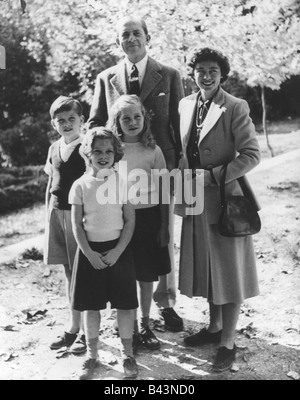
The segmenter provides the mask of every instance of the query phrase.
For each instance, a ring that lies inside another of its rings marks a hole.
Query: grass
[[[32,207],[25,208],[8,214],[0,216],[0,247],[10,245],[22,240],[42,234],[44,231],[45,211],[45,207],[43,203],[37,204]],[[270,133],[269,138],[270,143],[274,150],[275,156],[300,148],[300,119],[298,120],[286,121],[270,125],[269,129]],[[265,135],[259,133],[257,137],[260,145],[262,160],[271,158],[270,153],[267,147]]]
[[[44,231],[45,211],[45,207],[43,203],[39,203],[31,207],[26,208],[4,215],[0,215],[0,247],[9,245],[28,238],[38,235],[42,234]]]

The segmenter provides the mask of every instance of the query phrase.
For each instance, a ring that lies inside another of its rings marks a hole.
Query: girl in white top
[[[169,205],[162,202],[163,193],[158,184],[158,180],[153,180],[154,171],[166,170],[166,163],[161,149],[156,144],[150,130],[150,123],[140,99],[135,95],[123,95],[115,103],[110,111],[108,126],[114,133],[119,135],[124,144],[124,156],[119,165],[119,172],[126,175],[131,184],[130,193],[130,199],[135,206],[136,216],[136,224],[134,233],[131,243],[132,243],[137,279],[139,283],[139,300],[141,315],[140,333],[138,330],[138,324],[136,318],[133,340],[135,349],[140,343],[148,349],[153,350],[160,348],[160,343],[149,327],[149,320],[152,298],[154,281],[158,281],[160,275],[165,275],[169,273],[171,268],[168,248],[169,236],[168,226],[169,222]],[[135,197],[131,194],[135,191]]]
[[[138,306],[136,288],[136,278],[132,250],[129,244],[134,230],[135,220],[135,214],[133,206],[127,200],[127,184],[119,175],[114,168],[114,164],[122,158],[123,152],[120,141],[110,130],[103,128],[94,128],[86,133],[80,149],[80,153],[86,161],[88,171],[80,178],[74,182],[69,195],[69,202],[72,206],[71,214],[74,235],[79,247],[74,265],[74,272],[72,282],[72,305],[74,309],[84,312],[84,327],[87,345],[87,357],[82,368],[80,379],[87,379],[98,364],[98,352],[97,348],[100,323],[100,310],[105,309],[107,302],[111,302],[111,307],[117,309],[117,316],[122,347],[123,365],[125,373],[129,378],[138,374],[137,365],[132,353],[132,340],[135,310]]]

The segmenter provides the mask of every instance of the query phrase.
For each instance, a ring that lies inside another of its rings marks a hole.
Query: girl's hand
[[[102,259],[106,266],[110,266],[114,265],[117,261],[119,259],[120,255],[119,251],[114,248],[104,253],[102,253]]]
[[[166,247],[169,243],[170,238],[168,226],[162,225],[158,233],[158,245],[161,247]]]
[[[88,259],[94,269],[98,270],[105,269],[107,266],[105,262],[103,262],[101,254],[97,252],[93,251],[91,251],[87,256]]]

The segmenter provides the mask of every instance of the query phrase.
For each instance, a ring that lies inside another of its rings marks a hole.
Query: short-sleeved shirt
[[[157,176],[154,171],[163,171],[167,172],[165,159],[160,147],[156,145],[155,148],[146,147],[143,143],[139,142],[135,143],[124,143],[124,155],[118,166],[118,170],[123,177],[127,177],[130,186],[129,195],[130,201],[134,204],[135,208],[145,208],[152,207],[159,204],[159,190]]]
[[[83,205],[83,226],[89,241],[97,242],[101,242],[113,240],[119,238],[124,225],[123,214],[123,205],[127,203],[127,183],[114,169],[110,169],[110,175],[106,178],[100,176],[94,177],[87,173],[74,182],[69,194],[69,203],[73,205]]]

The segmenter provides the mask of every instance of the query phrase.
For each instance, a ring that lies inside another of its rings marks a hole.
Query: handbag
[[[220,235],[228,237],[238,237],[256,234],[261,230],[261,221],[257,211],[258,210],[253,201],[252,202],[250,196],[246,196],[249,194],[243,177],[237,179],[243,192],[243,196],[228,196],[225,199],[225,182],[227,167],[227,163],[224,167],[220,182],[220,194],[222,211],[218,223],[218,228]]]

